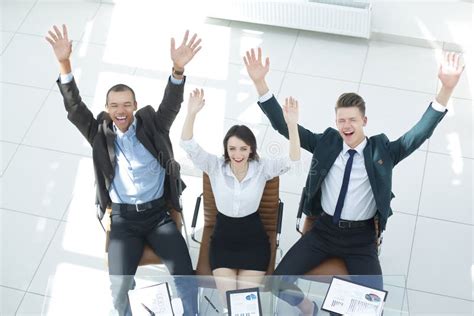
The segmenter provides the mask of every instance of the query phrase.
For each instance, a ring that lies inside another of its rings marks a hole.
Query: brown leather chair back
[[[271,274],[274,270],[276,251],[276,243],[277,227],[279,200],[279,176],[267,181],[258,210],[266,231],[269,237],[271,248],[271,257],[266,274]],[[196,272],[197,275],[212,275],[209,260],[209,249],[210,237],[212,234],[216,220],[217,209],[208,174],[203,173],[203,190],[204,212],[204,224]]]
[[[147,244],[145,245],[142,256],[139,263],[139,266],[147,265],[152,264],[161,264],[162,262],[160,257],[156,255],[152,248]],[[108,253],[108,248],[110,236],[110,218],[111,210],[109,207],[104,218],[108,217],[104,226],[106,230],[106,235],[105,252]],[[182,217],[181,213],[173,209],[170,209],[170,215],[176,224],[179,231],[181,231],[182,227]]]

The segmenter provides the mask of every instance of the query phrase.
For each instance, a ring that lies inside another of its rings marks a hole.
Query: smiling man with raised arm
[[[329,257],[338,257],[343,259],[350,275],[364,275],[377,276],[364,278],[366,284],[382,288],[382,271],[377,252],[377,238],[375,220],[379,223],[378,232],[383,231],[392,212],[390,205],[392,197],[392,170],[402,160],[419,148],[432,134],[438,124],[446,114],[446,106],[451,95],[458,82],[464,67],[460,65],[459,55],[454,53],[445,53],[437,75],[442,85],[436,99],[432,101],[419,121],[407,132],[396,140],[390,141],[385,134],[368,137],[363,132],[368,120],[365,114],[365,102],[362,97],[355,93],[344,93],[338,99],[335,106],[336,128],[327,128],[323,133],[315,133],[301,126],[298,127],[301,146],[313,155],[311,166],[305,185],[303,210],[305,214],[318,217],[313,226],[288,252],[275,270],[275,275],[303,275]],[[259,94],[259,105],[270,121],[273,128],[288,139],[288,130],[283,117],[282,109],[268,87],[265,79],[270,67],[269,57],[263,62],[261,48],[256,53],[253,49],[247,52],[244,61],[249,75]],[[293,306],[298,306],[304,314],[315,315],[317,311],[317,305],[304,299],[303,295],[285,295],[282,290],[278,295]]]
[[[173,64],[172,74],[169,78],[162,101],[157,110],[149,105],[138,110],[134,90],[125,84],[118,84],[110,88],[106,95],[105,110],[95,118],[83,102],[73,76],[70,58],[72,51],[72,43],[68,37],[67,27],[63,25],[61,30],[55,25],[46,38],[51,45],[60,67],[60,77],[57,81],[69,119],[79,130],[91,145],[96,179],[96,196],[99,212],[98,217],[103,218],[106,208],[111,208],[111,228],[108,252],[108,261],[114,309],[113,314],[124,315],[131,315],[127,292],[134,287],[134,278],[145,244],[149,244],[173,275],[193,275],[193,269],[189,253],[184,239],[170,216],[170,206],[181,212],[179,198],[183,185],[180,178],[179,165],[174,159],[169,130],[181,107],[185,80],[184,68],[201,48],[196,34],[189,39],[189,31],[186,32],[180,46],[176,47],[175,40],[171,39],[170,51]],[[195,315],[197,311],[197,288],[192,281],[178,278],[175,283],[179,294],[183,301],[185,315]]]

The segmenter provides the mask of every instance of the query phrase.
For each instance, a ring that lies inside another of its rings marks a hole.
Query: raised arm
[[[188,110],[183,127],[181,137],[183,141],[189,140],[193,138],[193,132],[195,119],[197,114],[204,106],[205,102],[203,89],[199,90],[200,89],[196,89],[190,93],[188,104]]]
[[[71,75],[64,82],[60,77],[57,81],[59,89],[63,97],[65,108],[68,113],[68,119],[75,125],[91,145],[97,132],[97,122],[92,113],[83,102],[74,79],[72,76],[72,70],[70,58],[72,51],[72,42],[68,37],[68,33],[66,25],[62,25],[62,32],[55,24],[52,30],[48,30],[48,36],[45,37],[51,46],[58,62],[61,75]]]
[[[58,60],[61,75],[65,75],[72,72],[70,58],[72,51],[72,41],[68,37],[68,33],[66,25],[62,24],[62,33],[56,25],[53,26],[53,30],[49,30],[48,34],[45,38],[51,45],[57,60]]]
[[[292,161],[296,161],[300,160],[300,140],[298,130],[298,125],[297,125],[299,113],[299,108],[298,101],[291,97],[285,99],[284,112],[284,117],[287,124],[289,135],[289,156]]]
[[[264,95],[270,91],[267,84],[265,78],[269,71],[270,63],[269,57],[265,57],[265,64],[263,64],[262,59],[262,51],[260,47],[257,50],[257,56],[254,49],[249,50],[243,58],[247,71],[257,90],[259,97]]]
[[[189,31],[187,30],[179,47],[176,47],[175,39],[171,37],[170,54],[171,58],[173,62],[173,77],[179,80],[183,78],[183,74],[185,67],[194,57],[201,48],[200,43],[201,43],[201,39],[197,37],[197,34],[194,34],[189,40]]]
[[[200,43],[202,42],[195,33],[189,40],[189,31],[186,31],[180,46],[176,47],[176,43],[174,38],[171,38],[170,49],[170,55],[173,63],[172,76],[174,80],[169,80],[168,84],[166,88],[162,102],[158,108],[156,118],[157,126],[167,132],[168,132],[177,115],[179,112],[183,98],[184,84],[185,78],[183,74],[185,67],[194,57],[201,48]]]
[[[195,166],[210,175],[219,167],[219,161],[218,157],[207,152],[199,146],[199,145],[193,138],[194,123],[197,113],[205,106],[204,92],[203,90],[196,89],[190,94],[188,104],[188,110],[182,130],[180,145],[186,152]]]
[[[427,110],[419,122],[407,132],[398,139],[390,143],[390,149],[394,165],[400,161],[405,158],[422,145],[424,141],[430,137],[439,123],[446,113],[444,108],[447,106],[449,99],[457,84],[464,69],[460,62],[460,58],[459,54],[450,52],[445,54],[439,68],[438,77],[441,82],[441,87],[435,101],[442,106],[440,110],[439,105],[435,108],[432,104]]]
[[[257,103],[268,118],[273,128],[286,138],[289,138],[289,134],[288,127],[285,121],[281,107],[275,97],[269,94],[269,89],[265,79],[268,72],[269,72],[270,62],[269,57],[265,58],[265,63],[263,63],[261,48],[258,48],[256,54],[254,49],[249,50],[243,58],[247,71],[257,90],[259,97],[266,97],[265,101]],[[302,147],[312,153],[316,145],[317,135],[301,126],[299,124],[298,127],[299,134],[301,147]]]
[[[451,95],[459,81],[461,75],[464,69],[464,65],[461,65],[460,60],[460,55],[456,53],[452,52],[448,52],[444,54],[444,57],[439,67],[438,73],[438,77],[442,85],[438,94],[436,98],[436,101],[443,106],[447,106],[447,104]]]

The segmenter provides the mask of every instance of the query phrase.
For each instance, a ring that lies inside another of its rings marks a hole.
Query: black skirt
[[[218,212],[213,233],[211,237],[209,254],[211,269],[224,268],[263,271],[267,271],[268,266],[270,259],[270,245],[268,237],[258,212],[253,213],[247,216],[235,218],[224,215]]]

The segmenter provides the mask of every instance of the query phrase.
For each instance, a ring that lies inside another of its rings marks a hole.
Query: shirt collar
[[[367,139],[365,136],[364,139],[356,148],[352,148],[360,155],[363,156],[363,151],[365,148],[367,144]],[[348,151],[348,150],[352,149],[344,142],[343,143],[343,148],[342,153],[345,155]]]
[[[125,136],[129,136],[129,137],[134,135],[136,130],[136,120],[134,116],[133,115],[133,119],[132,124],[131,124],[126,132],[122,132],[116,125],[117,124],[113,123],[113,127],[114,131],[119,138],[121,138]]]
[[[255,161],[253,160],[251,161],[249,161],[249,165],[247,173],[243,180],[240,182],[244,182],[247,179],[252,177],[254,175],[255,171]],[[225,169],[224,171],[225,175],[232,177],[234,177],[234,175],[231,169],[230,164],[231,163],[225,163]]]

